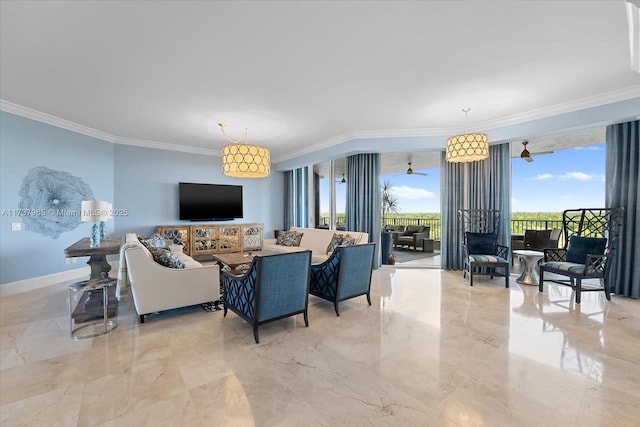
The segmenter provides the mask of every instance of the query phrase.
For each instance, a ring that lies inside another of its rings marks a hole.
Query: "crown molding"
[[[518,113],[499,119],[482,122],[474,125],[474,129],[481,129],[488,130],[544,118],[591,108],[635,98],[640,97],[640,86],[632,86],[630,87],[582,98],[548,107],[527,111],[529,112]]]
[[[147,148],[182,152],[195,154],[221,157],[222,155],[220,150],[214,150],[168,143],[130,138],[126,138],[116,137],[114,141],[115,144],[128,145]]]
[[[79,124],[42,112],[0,99],[0,110],[36,121],[51,125],[77,133],[116,144],[129,145],[155,149],[159,149],[204,155],[216,156],[221,157],[221,151],[187,146],[175,144],[129,138],[123,138]]]
[[[78,133],[109,142],[115,142],[116,137],[108,133],[104,132],[82,125],[45,113],[16,104],[0,99],[0,110],[40,122]]]
[[[474,123],[474,130],[488,132],[494,129],[553,116],[568,113],[612,103],[640,97],[640,86],[629,87],[592,96],[586,97],[552,106],[515,114],[494,120]],[[278,163],[304,156],[337,145],[359,139],[378,138],[382,139],[389,138],[418,137],[443,137],[443,149],[446,137],[451,135],[464,133],[464,127],[452,127],[450,128],[435,128],[392,130],[356,131],[347,133],[320,142],[292,152],[274,161]]]
[[[168,143],[130,138],[120,137],[85,126],[0,99],[0,110],[82,134],[116,144],[128,145],[188,153],[221,157],[221,151]],[[476,123],[473,128],[479,131],[489,131],[498,128],[608,104],[635,98],[640,98],[640,86],[632,86],[625,88],[546,107],[512,115],[499,119]],[[273,163],[278,163],[301,157],[325,149],[351,141],[377,138],[382,139],[416,137],[436,137],[457,134],[463,131],[459,126],[454,128],[438,128],[383,130],[362,130],[349,132],[305,147],[299,150],[292,151],[285,155],[272,159]]]

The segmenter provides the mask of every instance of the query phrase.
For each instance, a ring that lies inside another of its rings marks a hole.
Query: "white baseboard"
[[[3,297],[46,287],[61,283],[62,282],[85,278],[88,279],[90,274],[90,267],[86,266],[80,268],[36,277],[7,283],[0,285],[0,297]],[[118,261],[110,262],[112,269],[109,276],[116,277],[118,269]]]

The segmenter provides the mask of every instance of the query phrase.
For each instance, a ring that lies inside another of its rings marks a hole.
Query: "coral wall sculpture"
[[[74,176],[67,172],[53,170],[46,167],[41,166],[30,169],[24,179],[19,193],[21,198],[19,205],[20,211],[25,213],[23,219],[26,229],[52,238],[57,239],[61,233],[67,232],[77,228],[81,220],[81,201],[94,199],[93,193],[90,187],[79,177]]]

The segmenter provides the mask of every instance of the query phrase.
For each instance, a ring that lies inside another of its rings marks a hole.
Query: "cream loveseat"
[[[166,267],[156,262],[147,248],[140,243],[135,233],[127,233],[123,249],[128,281],[130,285],[135,307],[141,323],[144,323],[144,315],[160,311],[220,300],[220,278],[218,265],[210,265],[204,266],[190,257],[182,253],[182,246],[171,246],[171,249],[184,264],[185,268],[172,268]]]
[[[368,233],[363,232],[328,230],[324,229],[308,228],[293,227],[288,231],[295,231],[299,233],[303,233],[299,246],[283,246],[277,244],[277,239],[264,239],[263,252],[270,254],[293,252],[308,250],[312,250],[312,263],[316,264],[323,262],[328,258],[327,249],[331,241],[334,234],[348,235],[355,239],[355,245],[368,243]]]

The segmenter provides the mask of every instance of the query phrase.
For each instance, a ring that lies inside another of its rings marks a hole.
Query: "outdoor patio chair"
[[[414,251],[422,247],[422,240],[430,237],[430,226],[415,226],[411,225],[406,228],[403,234],[394,234],[394,245],[397,247],[401,247],[406,246],[409,250],[412,246]]]
[[[307,314],[311,257],[311,251],[306,251],[255,257],[248,271],[240,276],[224,271],[224,316],[226,317],[228,308],[253,326],[255,342],[259,344],[258,326],[265,323],[298,314],[303,314],[305,326],[309,325]]]
[[[320,264],[311,265],[311,276],[310,293],[315,296],[333,302],[336,315],[340,317],[339,302],[362,295],[366,295],[369,305],[371,305],[370,290],[371,277],[375,250],[375,243],[369,243],[357,245],[337,247],[326,261]]]
[[[612,261],[615,256],[617,243],[622,229],[623,208],[566,209],[563,213],[563,230],[566,237],[565,248],[545,249],[543,261],[540,265],[539,286],[539,292],[543,292],[545,273],[551,273],[562,276],[568,277],[568,279],[545,279],[563,285],[570,286],[575,292],[575,301],[578,305],[581,301],[581,292],[590,291],[604,291],[607,300],[611,300],[610,293],[609,273]],[[586,279],[598,279],[600,286],[593,287],[589,286],[583,287],[582,281]]]
[[[544,230],[525,230],[524,239],[520,241],[513,241],[511,247],[512,252],[511,265],[513,265],[514,259],[513,251],[522,249],[540,251],[547,248],[557,247],[557,238],[556,241],[556,246],[551,246],[551,233],[554,231],[550,229]]]
[[[509,247],[498,244],[498,234],[500,222],[500,212],[495,210],[468,209],[470,210],[459,210],[459,223],[461,227],[463,258],[463,278],[468,272],[470,279],[470,286],[473,286],[473,275],[489,275],[492,280],[494,276],[505,277],[505,288],[509,287],[510,268],[508,259],[509,255]]]

